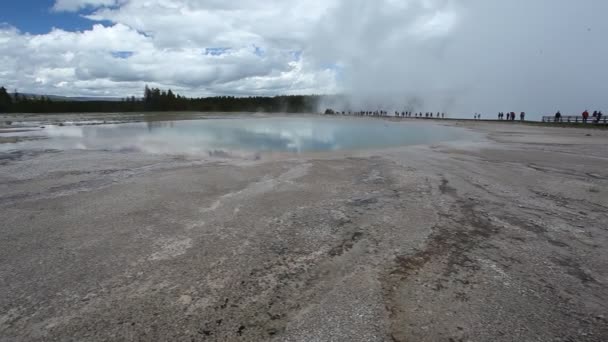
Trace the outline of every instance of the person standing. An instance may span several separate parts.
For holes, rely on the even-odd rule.
[[[555,122],[561,122],[561,115],[560,111],[557,111],[555,114]]]
[[[522,111],[520,114],[520,121],[525,121],[525,112]]]
[[[586,109],[582,114],[583,123],[587,123],[587,122],[589,115],[588,111]],[[597,111],[594,111],[593,114],[594,117],[598,116],[597,115]]]

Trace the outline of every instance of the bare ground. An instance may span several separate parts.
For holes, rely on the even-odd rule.
[[[460,124],[487,135],[482,142],[409,147],[370,152],[313,155],[257,161],[209,160],[100,151],[22,151],[0,156],[0,341],[459,341],[608,341],[608,132],[477,123]]]

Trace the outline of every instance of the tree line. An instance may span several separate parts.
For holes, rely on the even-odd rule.
[[[17,92],[9,93],[5,87],[0,87],[0,112],[9,113],[61,113],[84,112],[134,112],[157,111],[190,111],[213,112],[278,112],[297,113],[314,112],[323,96],[317,95],[297,95],[266,97],[262,96],[239,97],[231,96],[225,96],[190,98],[175,94],[171,89],[163,90],[146,86],[144,90],[143,98],[128,97],[118,101],[102,101],[98,100],[82,101],[67,99],[56,100],[46,96],[23,95]]]

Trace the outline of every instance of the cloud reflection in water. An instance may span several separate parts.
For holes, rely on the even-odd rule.
[[[75,149],[84,149],[126,151],[140,151],[148,153],[179,154],[205,154],[215,151],[228,151],[232,153],[265,152],[300,152],[350,150],[430,143],[457,139],[464,136],[464,130],[425,123],[396,123],[388,121],[369,119],[311,118],[256,118],[254,119],[217,119],[136,123],[88,126],[49,127],[35,133],[49,138],[44,140],[22,142],[15,144],[4,144],[0,150],[27,148],[47,148],[64,150]]]

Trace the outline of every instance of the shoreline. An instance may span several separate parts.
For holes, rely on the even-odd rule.
[[[557,123],[527,120],[523,121],[518,120],[512,121],[489,119],[478,120],[466,118],[400,118],[391,116],[383,117],[344,115],[327,115],[319,113],[280,113],[252,112],[248,113],[240,112],[176,112],[130,112],[98,113],[0,113],[0,129],[13,127],[5,122],[17,120],[24,123],[35,122],[36,126],[63,123],[70,121],[78,121],[78,125],[97,124],[107,124],[103,121],[114,121],[106,123],[121,123],[155,121],[170,121],[237,118],[290,117],[308,117],[312,116],[317,117],[363,119],[379,119],[397,122],[428,122],[439,123],[443,122],[452,124],[465,123],[482,123],[516,125],[526,125],[544,127],[574,128],[608,130],[608,124],[602,123],[596,124],[591,122],[586,124],[565,122]]]

